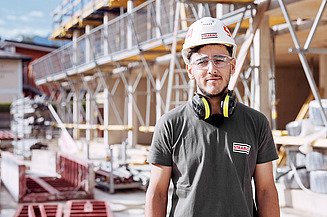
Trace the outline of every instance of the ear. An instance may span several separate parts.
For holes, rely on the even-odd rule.
[[[234,57],[231,61],[230,65],[231,69],[231,74],[232,76],[235,72],[236,60]]]
[[[191,71],[191,66],[187,64],[186,65],[186,70],[188,74],[188,76],[190,80],[194,80],[194,76],[192,70]]]

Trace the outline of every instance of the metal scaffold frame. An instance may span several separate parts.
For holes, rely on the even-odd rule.
[[[239,49],[237,59],[236,72],[231,80],[230,89],[235,88],[236,95],[239,101],[261,111],[263,103],[269,103],[269,108],[265,112],[271,117],[272,128],[276,129],[276,103],[274,49],[274,34],[270,35],[272,42],[270,52],[271,59],[269,71],[265,73],[261,67],[260,54],[260,41],[261,21],[265,18],[265,13],[269,8],[270,1],[260,1],[259,5],[252,2],[245,4],[227,5],[175,0],[153,0],[147,1],[137,7],[133,7],[133,1],[129,0],[127,4],[127,12],[111,20],[105,14],[103,24],[95,28],[87,27],[84,35],[77,37],[77,32],[72,42],[49,54],[33,62],[32,68],[38,85],[48,85],[52,93],[50,100],[57,107],[56,111],[63,123],[61,127],[73,129],[72,134],[75,140],[81,138],[80,132],[84,130],[87,144],[91,142],[99,131],[103,131],[103,143],[107,146],[113,144],[110,136],[112,131],[124,131],[121,142],[127,138],[127,145],[132,147],[136,144],[139,133],[153,132],[155,122],[159,119],[162,114],[190,99],[194,92],[194,82],[188,80],[187,75],[180,57],[181,43],[186,33],[187,27],[193,21],[205,16],[219,16],[227,26],[233,25],[233,35],[238,43]],[[327,1],[323,1],[304,47],[300,46],[283,0],[278,0],[308,80],[311,89],[316,99],[321,100],[316,85],[304,54],[308,50],[323,11]],[[262,80],[267,79],[267,95],[262,96]],[[320,104],[325,126],[327,124],[326,117]],[[123,103],[116,105],[120,99]],[[246,21],[249,27],[244,28]],[[262,98],[268,99],[262,103]]]
[[[302,49],[296,34],[288,12],[284,2],[283,0],[278,0],[280,7],[288,25],[288,28],[290,32],[292,39],[293,42],[298,53],[298,55],[302,65],[307,79],[311,90],[314,96],[314,97],[318,102],[320,110],[320,114],[323,120],[324,126],[327,127],[327,117],[321,102],[321,98],[311,70],[305,55],[304,56],[304,51],[309,49],[310,44],[317,28],[319,22],[323,12],[326,7],[327,0],[322,0],[322,1],[313,24],[311,28],[308,36],[303,48]]]
[[[156,100],[156,120],[161,116],[162,112],[166,112],[188,100],[193,94],[194,88],[194,84],[189,84],[186,73],[182,68],[177,50],[177,43],[185,34],[188,22],[204,16],[210,16],[210,9],[208,4],[199,4],[195,5],[191,3],[188,5],[179,1],[165,1],[166,7],[163,7],[161,0],[156,1],[149,1],[133,9],[128,6],[128,12],[125,14],[111,21],[106,25],[90,30],[89,34],[85,34],[47,57],[41,59],[34,63],[34,66],[37,83],[41,85],[47,81],[49,82],[64,78],[70,82],[70,90],[63,92],[61,90],[60,98],[65,98],[65,112],[59,116],[66,117],[67,115],[71,119],[65,119],[66,126],[78,128],[93,128],[81,125],[78,116],[81,114],[90,117],[89,109],[87,113],[83,108],[79,106],[78,100],[85,100],[85,95],[80,93],[87,93],[91,96],[96,96],[101,90],[106,93],[105,88],[101,88],[99,82],[93,94],[91,88],[87,86],[83,78],[83,70],[95,68],[100,75],[106,74],[110,79],[118,73],[125,87],[126,97],[125,101],[130,101],[130,106],[129,111],[134,111],[140,124],[140,130],[145,132],[154,130],[150,124],[151,96],[155,92]],[[160,79],[160,75],[156,74],[156,79],[146,57],[146,51],[143,47],[148,45],[154,39],[140,40],[143,36],[138,30],[136,17],[138,12],[145,9],[151,9],[151,11],[145,15],[155,16],[151,19],[147,18],[151,23],[155,21],[155,25],[152,24],[154,36],[160,40],[159,42],[170,49],[170,54],[166,54],[170,60],[168,69],[164,71]],[[256,105],[253,95],[258,85],[258,79],[249,79],[254,76],[251,72],[257,69],[259,66],[252,66],[244,72],[241,73],[242,64],[238,69],[238,74],[242,74],[241,78],[244,90],[244,98],[237,89],[236,91],[239,101],[247,103],[251,101],[250,105]],[[220,18],[228,25],[235,23],[237,24],[232,35],[236,36],[244,19],[252,18],[255,11],[254,5],[250,4],[231,12]],[[145,76],[147,86],[146,97],[146,105],[145,118],[143,118],[133,96],[128,97],[128,93],[135,93],[139,82]],[[113,48],[111,43],[106,40],[110,37],[105,30],[114,30],[114,26],[122,23],[127,25],[126,29],[117,32],[119,37],[127,32],[126,40],[122,39],[114,44],[120,45],[121,51],[117,48]],[[134,85],[129,85],[126,71],[130,68],[137,68],[130,65],[142,65],[146,72],[144,76],[142,72],[137,75]],[[168,26],[164,26],[161,17],[164,10],[160,8],[170,9],[170,14],[175,16]],[[140,57],[137,61],[126,64],[122,58],[121,52],[136,54]],[[111,72],[105,72],[101,68],[102,62],[104,58],[109,62],[113,62],[113,66]],[[76,75],[80,75],[85,91],[83,92],[80,87],[72,84],[72,82],[79,83],[79,80],[71,81],[70,77]],[[246,49],[247,50],[251,44],[256,29],[247,31],[252,34]],[[45,68],[49,68],[50,74],[46,75],[37,73],[40,69],[43,73]],[[100,125],[105,125],[103,120],[107,120],[98,112]],[[163,35],[163,28],[171,29],[170,33]],[[78,138],[78,129],[74,129],[74,137]],[[67,50],[69,54],[71,61],[67,63]],[[162,92],[166,93],[166,100],[164,101],[162,96]],[[241,61],[245,61],[246,55],[246,51],[243,56]],[[103,49],[101,45],[108,45],[108,49]],[[155,14],[155,10],[160,11],[160,15]],[[75,103],[69,103],[73,97]],[[186,17],[190,13],[194,14],[190,17]],[[86,48],[86,52],[79,51]],[[161,57],[155,58],[159,62]],[[106,84],[102,78],[102,84]],[[165,18],[172,16],[165,15]],[[175,95],[171,96],[174,90]],[[104,136],[106,141],[109,138]],[[146,35],[151,35],[148,31]],[[92,103],[97,108],[96,103]],[[130,137],[129,141],[134,141]],[[151,65],[155,64],[152,60]],[[79,89],[79,93],[75,92]],[[108,103],[112,103],[111,99]]]

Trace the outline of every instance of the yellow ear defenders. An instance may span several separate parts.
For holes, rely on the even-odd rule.
[[[199,118],[204,120],[210,117],[211,113],[211,107],[209,102],[204,96],[197,94],[195,94],[192,100],[192,105],[195,112]],[[230,117],[233,113],[236,106],[236,101],[232,90],[228,90],[228,91],[222,101],[220,106],[222,115],[227,118]]]

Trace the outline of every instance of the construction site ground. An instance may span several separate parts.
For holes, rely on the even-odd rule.
[[[95,199],[103,200],[108,201],[110,205],[110,209],[112,210],[114,217],[143,217],[144,215],[145,192],[142,190],[120,190],[113,194],[108,193],[95,188]],[[19,204],[15,202],[11,196],[3,185],[1,185],[0,202],[0,217],[13,217]],[[283,186],[277,182],[277,186],[279,193],[280,197],[281,213],[281,217],[309,217],[313,216],[318,217],[322,217],[325,215],[320,215],[314,214],[300,210],[292,209],[294,208],[285,207],[285,202],[283,196]],[[61,201],[63,202],[58,203],[65,203],[65,201]]]

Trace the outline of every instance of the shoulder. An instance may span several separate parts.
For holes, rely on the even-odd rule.
[[[268,121],[265,115],[262,113],[241,103],[238,102],[236,108],[235,113],[240,116],[242,116],[246,118],[254,119],[258,121],[262,121],[264,122]]]
[[[267,118],[264,114],[260,112],[241,103],[237,103],[237,105],[235,109],[234,115],[233,115],[235,119],[240,125],[244,127],[248,127],[252,126],[255,130],[263,130],[267,128],[271,128],[269,126],[269,122]]]

